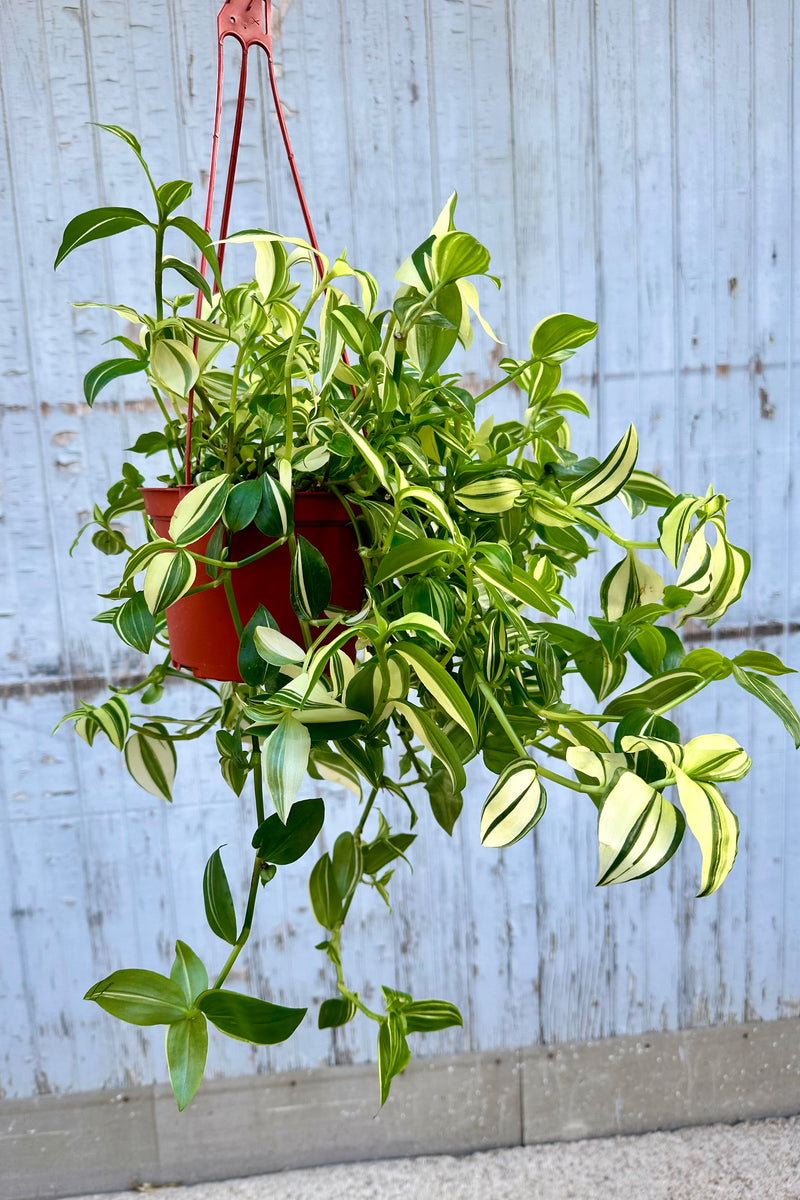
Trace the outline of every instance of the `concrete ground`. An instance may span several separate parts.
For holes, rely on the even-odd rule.
[[[435,1200],[609,1200],[619,1196],[653,1200],[800,1200],[800,1117],[726,1125],[705,1126],[636,1136],[531,1146],[481,1153],[458,1158],[447,1156],[395,1160],[318,1168],[186,1187],[172,1187],[163,1194],[165,1200],[281,1200]],[[104,1196],[102,1200],[130,1200],[131,1191]],[[143,1186],[140,1191],[162,1191]]]

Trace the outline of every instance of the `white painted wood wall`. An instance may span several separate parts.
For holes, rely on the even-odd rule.
[[[800,662],[798,540],[798,425],[791,412],[800,334],[794,230],[798,220],[798,6],[789,0],[280,0],[275,41],[286,111],[322,243],[388,281],[402,256],[422,239],[451,188],[459,189],[459,221],[489,244],[504,290],[486,297],[487,314],[517,354],[539,316],[564,308],[600,320],[598,345],[580,354],[573,373],[596,415],[576,428],[576,445],[588,453],[609,447],[632,417],[644,442],[641,462],[688,491],[714,486],[731,494],[730,533],[753,551],[754,571],[743,602],[713,633],[732,654],[745,643],[730,626],[752,626],[748,641]],[[80,998],[88,985],[122,964],[166,971],[176,935],[214,963],[222,950],[202,920],[201,870],[209,851],[224,841],[231,872],[244,882],[252,814],[220,784],[213,746],[183,755],[174,806],[155,804],[128,780],[112,748],[48,733],[73,698],[102,696],[102,681],[139,669],[139,660],[90,621],[110,570],[86,542],[71,562],[65,554],[79,524],[112,479],[120,453],[153,418],[135,383],[86,411],[80,380],[116,328],[104,316],[68,308],[69,299],[145,300],[148,284],[136,235],[77,254],[55,277],[50,268],[65,220],[93,203],[144,204],[145,193],[127,149],[86,122],[118,123],[138,133],[157,177],[204,179],[212,112],[215,0],[73,0],[72,4],[16,0],[0,10],[0,85],[4,139],[0,164],[0,371],[2,482],[0,638],[3,669],[0,876],[0,1095],[146,1083],[165,1076],[160,1033],[117,1023]],[[726,683],[692,706],[686,734],[725,728],[752,750],[756,768],[729,796],[743,824],[739,862],[720,894],[696,902],[699,857],[689,840],[661,875],[616,889],[596,891],[593,807],[556,789],[537,834],[501,856],[479,850],[475,828],[485,781],[478,771],[453,843],[425,816],[413,877],[398,871],[394,920],[367,896],[355,909],[346,941],[347,973],[368,998],[382,982],[460,1003],[465,1031],[418,1040],[417,1053],[501,1047],[718,1022],[800,1015],[800,766],[778,721]],[[251,954],[236,982],[283,1002],[315,1004],[332,992],[302,883],[303,865],[263,895]],[[233,225],[301,229],[258,68],[248,106]],[[214,1037],[210,1070],[232,1074],[372,1058],[372,1029],[356,1023],[334,1037],[308,1022],[288,1044],[267,1052]],[[487,343],[462,364],[481,379],[495,377]],[[353,818],[349,798],[328,790],[339,823]],[[582,615],[598,610],[589,590],[578,596]]]

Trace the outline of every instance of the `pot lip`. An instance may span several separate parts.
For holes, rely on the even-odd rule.
[[[183,484],[174,486],[153,485],[143,486],[139,489],[142,494],[152,494],[169,495],[193,490],[198,485],[192,484]],[[327,489],[321,488],[320,489],[297,491],[295,496],[301,496],[305,499],[338,499],[333,492]]]

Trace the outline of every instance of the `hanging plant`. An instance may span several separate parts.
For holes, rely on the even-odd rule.
[[[496,341],[480,310],[476,281],[495,286],[488,250],[456,225],[453,195],[429,234],[397,271],[398,288],[390,309],[379,309],[377,281],[340,257],[329,263],[307,242],[256,229],[228,239],[254,247],[255,277],[226,287],[211,238],[179,209],[192,189],[180,180],[155,186],[145,166],[156,205],[152,215],[125,208],[92,210],[69,222],[55,265],[89,241],[135,230],[155,248],[153,314],[108,305],[140,330],[139,340],[117,337],[123,354],[90,370],[84,383],[87,403],[123,374],[140,373],[157,403],[162,424],[138,438],[132,453],[161,463],[160,488],[150,488],[129,462],[90,523],[96,548],[121,560],[120,578],[100,616],[131,648],[160,656],[140,683],[67,715],[86,742],[108,738],[139,785],[159,799],[172,800],[181,742],[215,735],[223,781],[238,795],[253,786],[252,880],[243,907],[233,897],[219,848],[210,855],[202,884],[208,925],[229,949],[212,982],[197,954],[179,940],[169,978],[141,968],[117,970],[86,995],[122,1021],[167,1025],[166,1056],[178,1106],[185,1108],[204,1076],[208,1022],[228,1036],[265,1045],[288,1039],[307,1014],[223,986],[251,931],[259,890],[305,858],[313,913],[325,933],[318,948],[332,963],[337,987],[318,1012],[320,1029],[364,1018],[376,1024],[381,1104],[410,1057],[409,1037],[463,1023],[456,1006],[384,986],[382,1009],[368,1008],[346,969],[345,923],[356,895],[388,906],[393,875],[413,861],[416,833],[432,818],[449,834],[461,818],[490,855],[517,843],[543,818],[551,784],[584,794],[597,811],[600,886],[642,878],[670,861],[688,830],[702,850],[701,897],[720,887],[736,857],[738,823],[726,790],[751,767],[747,754],[729,735],[712,732],[684,743],[671,715],[690,698],[729,679],[770,706],[800,745],[800,718],[773,678],[789,671],[773,654],[750,650],[729,659],[712,648],[684,651],[679,630],[689,617],[712,626],[739,597],[750,569],[748,554],[727,540],[725,496],[679,494],[640,465],[637,432],[629,426],[601,462],[572,451],[571,418],[589,415],[583,399],[561,385],[562,364],[596,335],[596,323],[562,312],[536,324],[526,356],[501,360],[502,379],[474,397],[446,367],[452,351],[473,341],[473,319]],[[587,629],[576,628],[566,587],[602,540],[619,551]],[[319,858],[312,851],[327,814],[312,781],[340,784],[360,798],[360,819]],[[186,693],[165,688],[173,678],[196,680],[213,699],[200,717],[161,712],[162,701],[182,704]],[[498,780],[478,808],[463,804],[469,766],[478,756]],[[484,402],[503,387],[525,400],[523,418],[495,423]],[[634,541],[615,531],[612,509],[620,506],[645,527]],[[173,250],[187,236],[204,257],[205,273]],[[380,804],[384,795],[404,802],[406,821],[391,824]],[[188,316],[193,296],[170,293],[183,280],[203,295],[201,315]],[[190,397],[194,414],[188,448],[192,485],[182,476]],[[141,515],[141,542],[130,542],[126,519]],[[133,135],[112,126],[143,162]]]

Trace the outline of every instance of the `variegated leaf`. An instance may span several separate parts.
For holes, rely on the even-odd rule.
[[[733,866],[737,851],[739,826],[737,817],[727,806],[719,790],[713,783],[692,779],[678,767],[674,767],[679,797],[689,826],[700,846],[702,854],[702,873],[701,888],[697,896],[710,895],[720,886]]]
[[[522,485],[514,478],[499,476],[475,480],[456,490],[454,494],[457,501],[464,507],[474,512],[484,514],[502,513],[512,508],[516,500],[522,494]]]
[[[189,546],[209,532],[221,517],[225,507],[229,489],[230,479],[226,473],[214,477],[192,488],[179,502],[170,521],[169,532],[171,538],[178,546]]]
[[[453,677],[423,648],[410,642],[398,642],[391,649],[392,655],[400,655],[411,667],[417,677],[440,707],[446,716],[457,722],[469,735],[474,746],[478,744],[478,735],[475,717],[463,692]]]
[[[626,555],[606,576],[601,585],[600,594],[601,604],[607,621],[616,621],[625,614],[642,605],[660,602],[664,593],[664,580],[658,573],[642,561],[633,551],[629,550]]]
[[[617,494],[625,485],[634,469],[638,453],[638,440],[635,428],[631,425],[622,438],[603,462],[580,481],[570,490],[570,504],[586,507],[602,504]]]
[[[179,341],[160,338],[152,349],[150,359],[150,373],[158,386],[180,397],[187,397],[197,381],[199,370],[197,360],[189,347]]]
[[[280,721],[263,745],[261,759],[264,785],[280,818],[285,823],[292,805],[296,799],[305,776],[309,759],[311,743],[309,731],[288,712]]]
[[[145,791],[168,802],[172,802],[172,791],[177,765],[177,758],[174,746],[170,740],[166,729],[159,725],[151,724],[146,726],[143,731],[134,733],[125,744],[125,759],[127,768],[131,776]]]
[[[330,603],[332,582],[329,569],[322,553],[304,537],[298,535],[296,549],[292,559],[290,579],[290,600],[295,613],[303,620],[310,620],[318,616]]]
[[[287,637],[278,630],[267,626],[260,626],[254,632],[254,643],[260,657],[272,665],[281,667],[292,663],[297,664],[302,663],[305,657],[305,650],[295,642]]]
[[[539,777],[536,764],[531,759],[521,759],[513,762],[503,771],[484,804],[480,824],[481,845],[492,848],[500,848],[510,846],[527,834],[543,815],[546,805],[546,794]]]
[[[658,792],[638,776],[625,770],[604,800],[598,818],[598,834],[600,861],[598,886],[644,877],[661,867],[674,853],[683,835],[684,821],[677,809]]]
[[[179,600],[193,585],[196,575],[196,564],[194,559],[183,549],[175,551],[159,553],[150,563],[145,574],[144,587],[145,600],[151,613],[155,614]]]

